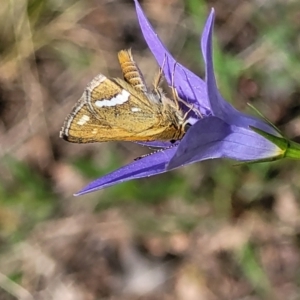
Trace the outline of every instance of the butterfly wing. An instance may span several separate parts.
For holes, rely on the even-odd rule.
[[[151,102],[143,92],[136,89],[126,82],[120,79],[109,79],[101,74],[94,78],[92,82],[86,88],[82,96],[66,119],[61,131],[60,136],[66,140],[72,142],[80,143],[99,142],[115,140],[124,141],[144,141],[153,140],[155,135],[160,131],[159,125],[161,117],[160,113],[162,109],[156,104]]]

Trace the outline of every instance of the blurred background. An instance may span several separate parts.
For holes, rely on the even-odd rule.
[[[0,299],[150,299],[207,300],[224,299],[300,299],[299,162],[288,161],[237,166],[231,161],[221,160],[202,162],[158,176],[129,182],[77,198],[71,195],[91,181],[132,161],[151,150],[132,143],[108,143],[83,145],[71,144],[59,139],[58,134],[65,118],[89,81],[98,73],[116,77],[121,74],[117,59],[117,51],[131,47],[135,58],[150,85],[158,68],[143,39],[131,0],[8,0],[3,0],[0,7],[0,255]],[[203,77],[203,63],[199,48],[199,37],[210,8],[214,7],[216,11],[214,59],[218,85],[225,98],[241,111],[254,113],[246,107],[249,101],[282,130],[285,135],[296,141],[300,133],[300,2],[279,0],[234,1],[230,0],[145,0],[140,2],[146,14],[161,38],[178,61]]]

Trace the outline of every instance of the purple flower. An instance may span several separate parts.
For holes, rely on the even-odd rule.
[[[268,135],[280,138],[280,134],[270,125],[257,118],[239,112],[223,99],[217,88],[213,69],[212,52],[212,35],[214,19],[214,10],[211,11],[204,28],[201,40],[201,47],[205,65],[206,77],[205,82],[183,66],[176,62],[160,40],[145,16],[137,0],[135,0],[136,11],[142,32],[147,43],[158,63],[162,67],[167,82],[171,85],[173,72],[175,63],[174,85],[180,97],[192,105],[196,109],[201,112],[202,118],[192,120],[192,126],[181,141],[176,143],[173,147],[167,148],[171,144],[156,142],[151,145],[161,147],[162,149],[150,155],[146,156],[92,182],[75,195],[80,195],[108,187],[112,185],[134,179],[156,175],[187,164],[208,159],[223,158],[228,158],[243,162],[268,160],[282,156],[283,149],[256,131],[262,132]]]

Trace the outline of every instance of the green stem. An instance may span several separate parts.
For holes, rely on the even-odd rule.
[[[297,143],[292,141],[288,141],[288,146],[285,152],[285,157],[293,159],[300,159],[300,144]]]

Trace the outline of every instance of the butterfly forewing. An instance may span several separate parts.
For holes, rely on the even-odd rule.
[[[155,129],[160,121],[160,109],[152,104],[143,93],[136,90],[123,80],[111,80],[100,74],[90,83],[71,113],[67,118],[61,132],[61,137],[71,142],[82,143],[116,140],[126,140],[139,141],[152,140],[152,136],[160,133],[161,129]]]

